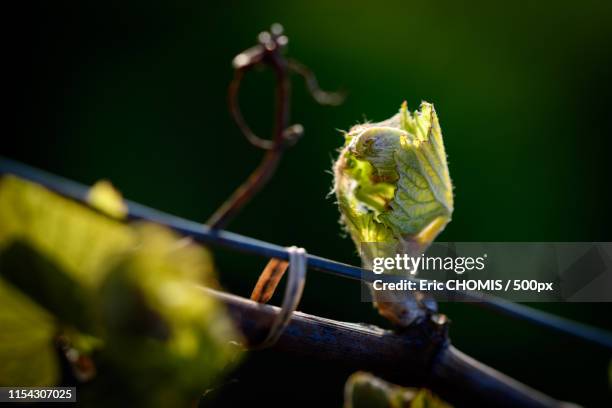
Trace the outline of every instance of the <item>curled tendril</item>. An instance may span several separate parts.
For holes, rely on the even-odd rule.
[[[229,110],[239,128],[249,143],[266,152],[260,165],[251,173],[247,179],[215,213],[208,221],[208,225],[214,228],[221,228],[264,186],[274,173],[284,150],[292,146],[302,137],[304,130],[301,124],[289,125],[290,109],[290,74],[295,73],[303,77],[307,87],[314,99],[319,103],[329,105],[336,105],[342,102],[343,95],[325,92],[320,89],[314,75],[307,67],[296,61],[286,59],[283,54],[289,41],[281,25],[273,24],[269,31],[264,31],[258,35],[258,43],[237,55],[233,60],[234,76],[229,87],[228,94]],[[252,130],[244,118],[239,105],[239,94],[243,78],[247,72],[257,66],[267,66],[273,69],[276,79],[276,105],[273,136],[269,139],[260,137]]]

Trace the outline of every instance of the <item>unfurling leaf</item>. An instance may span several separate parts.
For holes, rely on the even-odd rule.
[[[345,134],[345,144],[334,166],[335,184],[334,188],[341,214],[341,220],[358,248],[363,262],[367,264],[366,254],[361,250],[363,243],[385,243],[388,253],[381,256],[393,256],[397,253],[408,253],[412,256],[420,255],[451,220],[453,209],[453,193],[440,126],[433,105],[423,102],[419,111],[410,114],[404,102],[398,114],[381,123],[357,125]],[[388,303],[380,301],[377,305],[381,313],[398,325],[407,325],[417,317],[415,309],[407,310],[406,305]]]
[[[423,102],[420,110],[411,115],[404,102],[399,113],[387,121],[375,124],[358,125],[345,135],[346,143],[335,166],[335,189],[344,223],[356,244],[364,242],[386,242],[391,239],[398,240],[414,240],[424,243],[431,242],[450,220],[453,210],[453,194],[440,127],[433,105]]]

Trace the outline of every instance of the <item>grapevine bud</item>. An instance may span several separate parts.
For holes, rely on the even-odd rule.
[[[419,111],[409,112],[404,101],[399,113],[384,122],[358,125],[345,134],[345,144],[334,166],[335,190],[341,214],[341,221],[359,249],[364,264],[368,264],[367,254],[360,248],[362,243],[384,243],[390,258],[398,253],[419,257],[451,220],[453,209],[453,193],[440,126],[433,105],[423,101]],[[380,313],[400,326],[408,325],[418,317],[419,313],[414,307],[414,300],[402,293],[403,298],[398,302],[376,302]]]

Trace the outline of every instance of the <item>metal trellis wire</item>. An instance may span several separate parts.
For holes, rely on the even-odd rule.
[[[258,255],[267,258],[289,260],[288,248],[223,230],[214,229],[200,223],[169,214],[131,201],[126,200],[128,211],[128,219],[148,221],[165,226],[200,243],[223,247],[236,251]],[[528,322],[538,326],[612,350],[612,334],[604,330],[590,326],[520,304],[511,302],[497,297],[473,291],[453,291],[456,299],[470,300],[474,304],[516,319]],[[12,160],[0,157],[0,175],[11,174],[39,184],[65,197],[88,205],[86,198],[89,188],[84,185],[46,172]],[[346,278],[368,282],[382,278],[369,270],[338,262],[308,253],[306,258],[309,269],[332,274]]]

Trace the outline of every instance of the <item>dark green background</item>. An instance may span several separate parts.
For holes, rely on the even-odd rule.
[[[610,156],[612,77],[612,3],[588,1],[571,3],[555,2],[336,2],[324,1],[236,3],[113,1],[105,2],[42,2],[4,13],[16,26],[7,40],[14,45],[5,61],[18,74],[7,78],[20,90],[10,101],[18,130],[3,132],[1,153],[87,184],[108,177],[128,198],[195,220],[204,221],[260,161],[261,153],[244,140],[226,111],[226,89],[232,74],[230,62],[236,53],[253,44],[257,33],[274,22],[283,23],[290,38],[289,54],[313,68],[325,88],[348,90],[348,100],[339,108],[317,107],[296,80],[293,104],[293,121],[304,124],[306,136],[287,154],[272,183],[229,225],[229,230],[283,245],[301,245],[311,253],[354,264],[359,262],[351,242],[341,235],[334,200],[327,197],[333,181],[328,171],[342,141],[340,132],[365,119],[379,122],[395,113],[404,99],[414,110],[422,99],[435,103],[443,130],[456,195],[454,220],[439,239],[446,241],[610,241]],[[612,403],[607,380],[608,352],[463,304],[442,304],[441,309],[452,318],[451,336],[457,347],[484,362],[554,396],[598,407]],[[266,352],[254,354],[232,378],[238,379],[219,392],[217,403],[266,401],[279,407],[298,402],[340,406],[347,371],[331,362],[302,361]],[[359,284],[314,272],[309,275],[301,310],[331,318],[385,324],[359,297]],[[272,114],[272,74],[263,72],[248,75],[241,102],[246,117],[261,134],[269,133]],[[215,250],[221,281],[231,291],[247,296],[265,260]],[[599,326],[612,328],[610,304],[545,305],[537,306]]]

